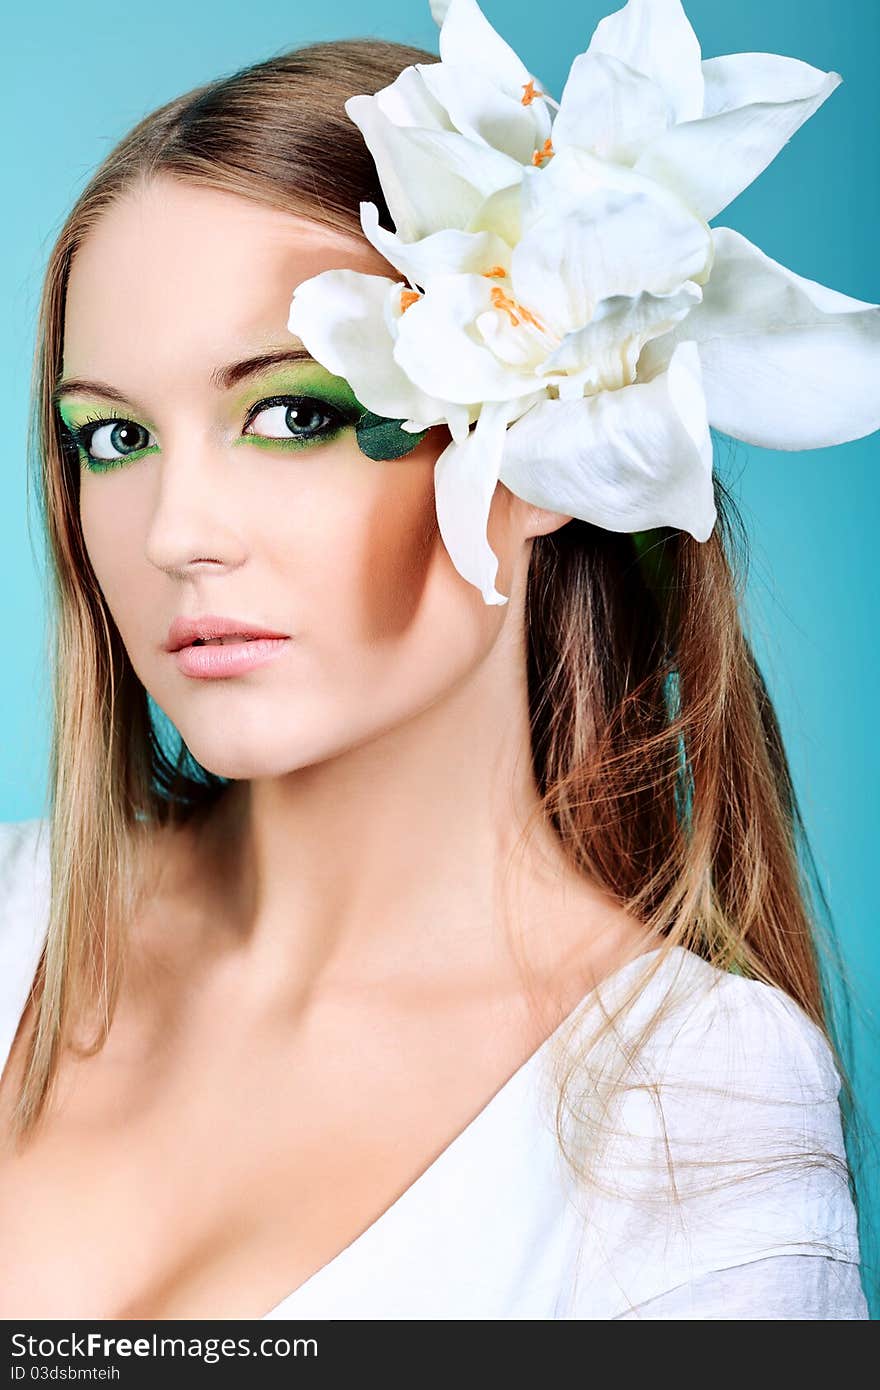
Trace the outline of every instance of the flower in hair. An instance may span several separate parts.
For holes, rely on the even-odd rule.
[[[760,447],[789,450],[823,447],[859,438],[880,428],[880,308],[796,275],[731,228],[707,225],[761,172],[843,79],[799,60],[768,53],[738,53],[706,60],[679,0],[631,0],[598,23],[586,51],[575,56],[558,102],[491,26],[474,0],[430,0],[439,33],[440,62],[413,64],[377,94],[351,96],[344,107],[370,149],[395,230],[382,228],[375,203],[359,204],[363,234],[399,274],[394,278],[335,268],[304,280],[293,291],[287,327],[328,370],[347,379],[371,416],[358,441],[371,457],[404,455],[432,425],[446,424],[452,438],[436,461],[434,480],[439,530],[455,567],[492,605],[508,601],[495,587],[498,563],[485,530],[498,479],[524,501],[622,533],[668,525],[707,541],[715,523],[710,427]]]

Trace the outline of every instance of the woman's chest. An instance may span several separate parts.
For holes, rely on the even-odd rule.
[[[88,1058],[65,1057],[45,1123],[22,1154],[0,1156],[0,1263],[8,1276],[0,1287],[0,1316],[79,1318],[260,1318],[368,1233],[369,1262],[376,1271],[397,1242],[412,1263],[419,1258],[404,1221],[426,1197],[417,1232],[427,1261],[433,1256],[424,1211],[439,1230],[462,1218],[459,1158],[472,1151],[465,1191],[480,1191],[468,1121],[502,1117],[504,1093],[478,1114],[493,1086],[491,1074],[449,1066],[424,1085],[427,1057],[411,1058],[408,1069],[361,1048],[330,1062],[267,1037],[263,1045],[224,1045],[218,1035],[207,1048],[170,1038],[165,1065],[150,1051],[141,1058],[120,1029],[102,1052]],[[0,1123],[5,1126],[21,1054],[17,1048],[0,1093]],[[489,1150],[480,1166],[490,1187],[497,1187],[505,1157]],[[380,1220],[405,1196],[393,1219]]]

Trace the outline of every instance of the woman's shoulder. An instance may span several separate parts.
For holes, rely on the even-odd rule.
[[[759,1206],[778,1204],[783,1189],[798,1173],[802,1177],[788,1188],[791,1202],[812,1206],[819,1194],[836,1209],[843,1249],[852,1250],[846,1154],[839,1097],[842,1081],[827,1033],[781,988],[721,969],[690,950],[678,946],[643,960],[644,981],[622,1018],[586,1055],[590,1084],[611,1097],[606,1118],[616,1117],[618,1151],[609,1159],[635,1191],[652,1184],[661,1170],[673,1171],[676,1194],[702,1210],[702,1185],[715,1189],[707,1204],[715,1218],[729,1199],[735,1208],[746,1202],[754,1216]],[[612,1005],[618,1003],[618,982],[611,980]]]
[[[660,1079],[686,1078],[692,1085],[731,1090],[746,1087],[766,1103],[788,1098],[814,1103],[823,1100],[837,1101],[842,1082],[828,1036],[799,1003],[782,988],[720,968],[688,948],[675,947],[666,954],[651,952],[659,958],[654,973],[645,959],[646,983],[632,1016],[639,1025],[652,1021],[642,1061]]]
[[[711,991],[691,1022],[691,1027],[701,1032],[708,1044],[719,1038],[738,1046],[727,1045],[727,1065],[741,1070],[759,1063],[766,1092],[790,1092],[793,1086],[797,1091],[837,1098],[841,1084],[830,1041],[825,1031],[792,996],[778,986],[725,971],[716,971],[721,980],[714,1002]]]
[[[782,1255],[825,1256],[857,1265],[859,1253],[856,1212],[851,1193],[839,1098],[841,1080],[827,1035],[783,989],[724,970],[678,946],[658,956],[656,970],[646,959],[644,986],[600,1050],[579,1101],[579,1114],[596,1102],[597,1133],[606,1139],[599,1177],[607,1205],[599,1198],[590,1216],[603,1227],[607,1247],[625,1270],[629,1292],[637,1303],[714,1271]]]

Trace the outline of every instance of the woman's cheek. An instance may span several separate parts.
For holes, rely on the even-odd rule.
[[[358,645],[387,643],[416,622],[420,601],[438,537],[432,475],[437,449],[421,449],[400,460],[371,461],[349,441],[344,453],[328,449],[322,476],[313,480],[305,495],[295,487],[280,514],[288,517],[283,546],[290,570],[294,605],[299,608],[298,598],[309,594],[305,607],[347,640]]]

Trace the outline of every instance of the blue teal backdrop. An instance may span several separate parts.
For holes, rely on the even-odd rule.
[[[148,110],[200,82],[316,38],[374,35],[436,50],[437,29],[425,0],[336,0],[310,7],[273,0],[162,0],[128,8],[114,0],[11,6],[4,23],[7,76],[2,85],[7,201],[0,242],[7,303],[0,335],[3,395],[11,432],[0,465],[0,549],[7,641],[0,758],[0,820],[43,814],[48,709],[43,683],[43,604],[36,537],[26,526],[25,431],[35,308],[43,264],[62,218],[94,166],[117,139]],[[880,933],[871,872],[878,836],[877,648],[878,564],[873,548],[877,535],[880,435],[835,448],[790,454],[737,445],[721,449],[724,477],[733,483],[754,544],[747,614],[756,651],[777,704],[803,809],[848,966],[856,981],[856,1083],[879,1133],[878,1036],[874,1003],[880,996]],[[790,269],[860,299],[880,303],[877,249],[880,203],[877,144],[880,133],[880,6],[873,0],[769,0],[684,0],[706,57],[745,50],[786,54],[840,73],[845,80],[757,180],[714,220],[732,226]],[[532,0],[483,0],[483,12],[558,98],[572,57],[585,48],[597,20],[623,0],[565,0],[537,9]],[[879,1219],[875,1162],[865,1184],[874,1221]]]

